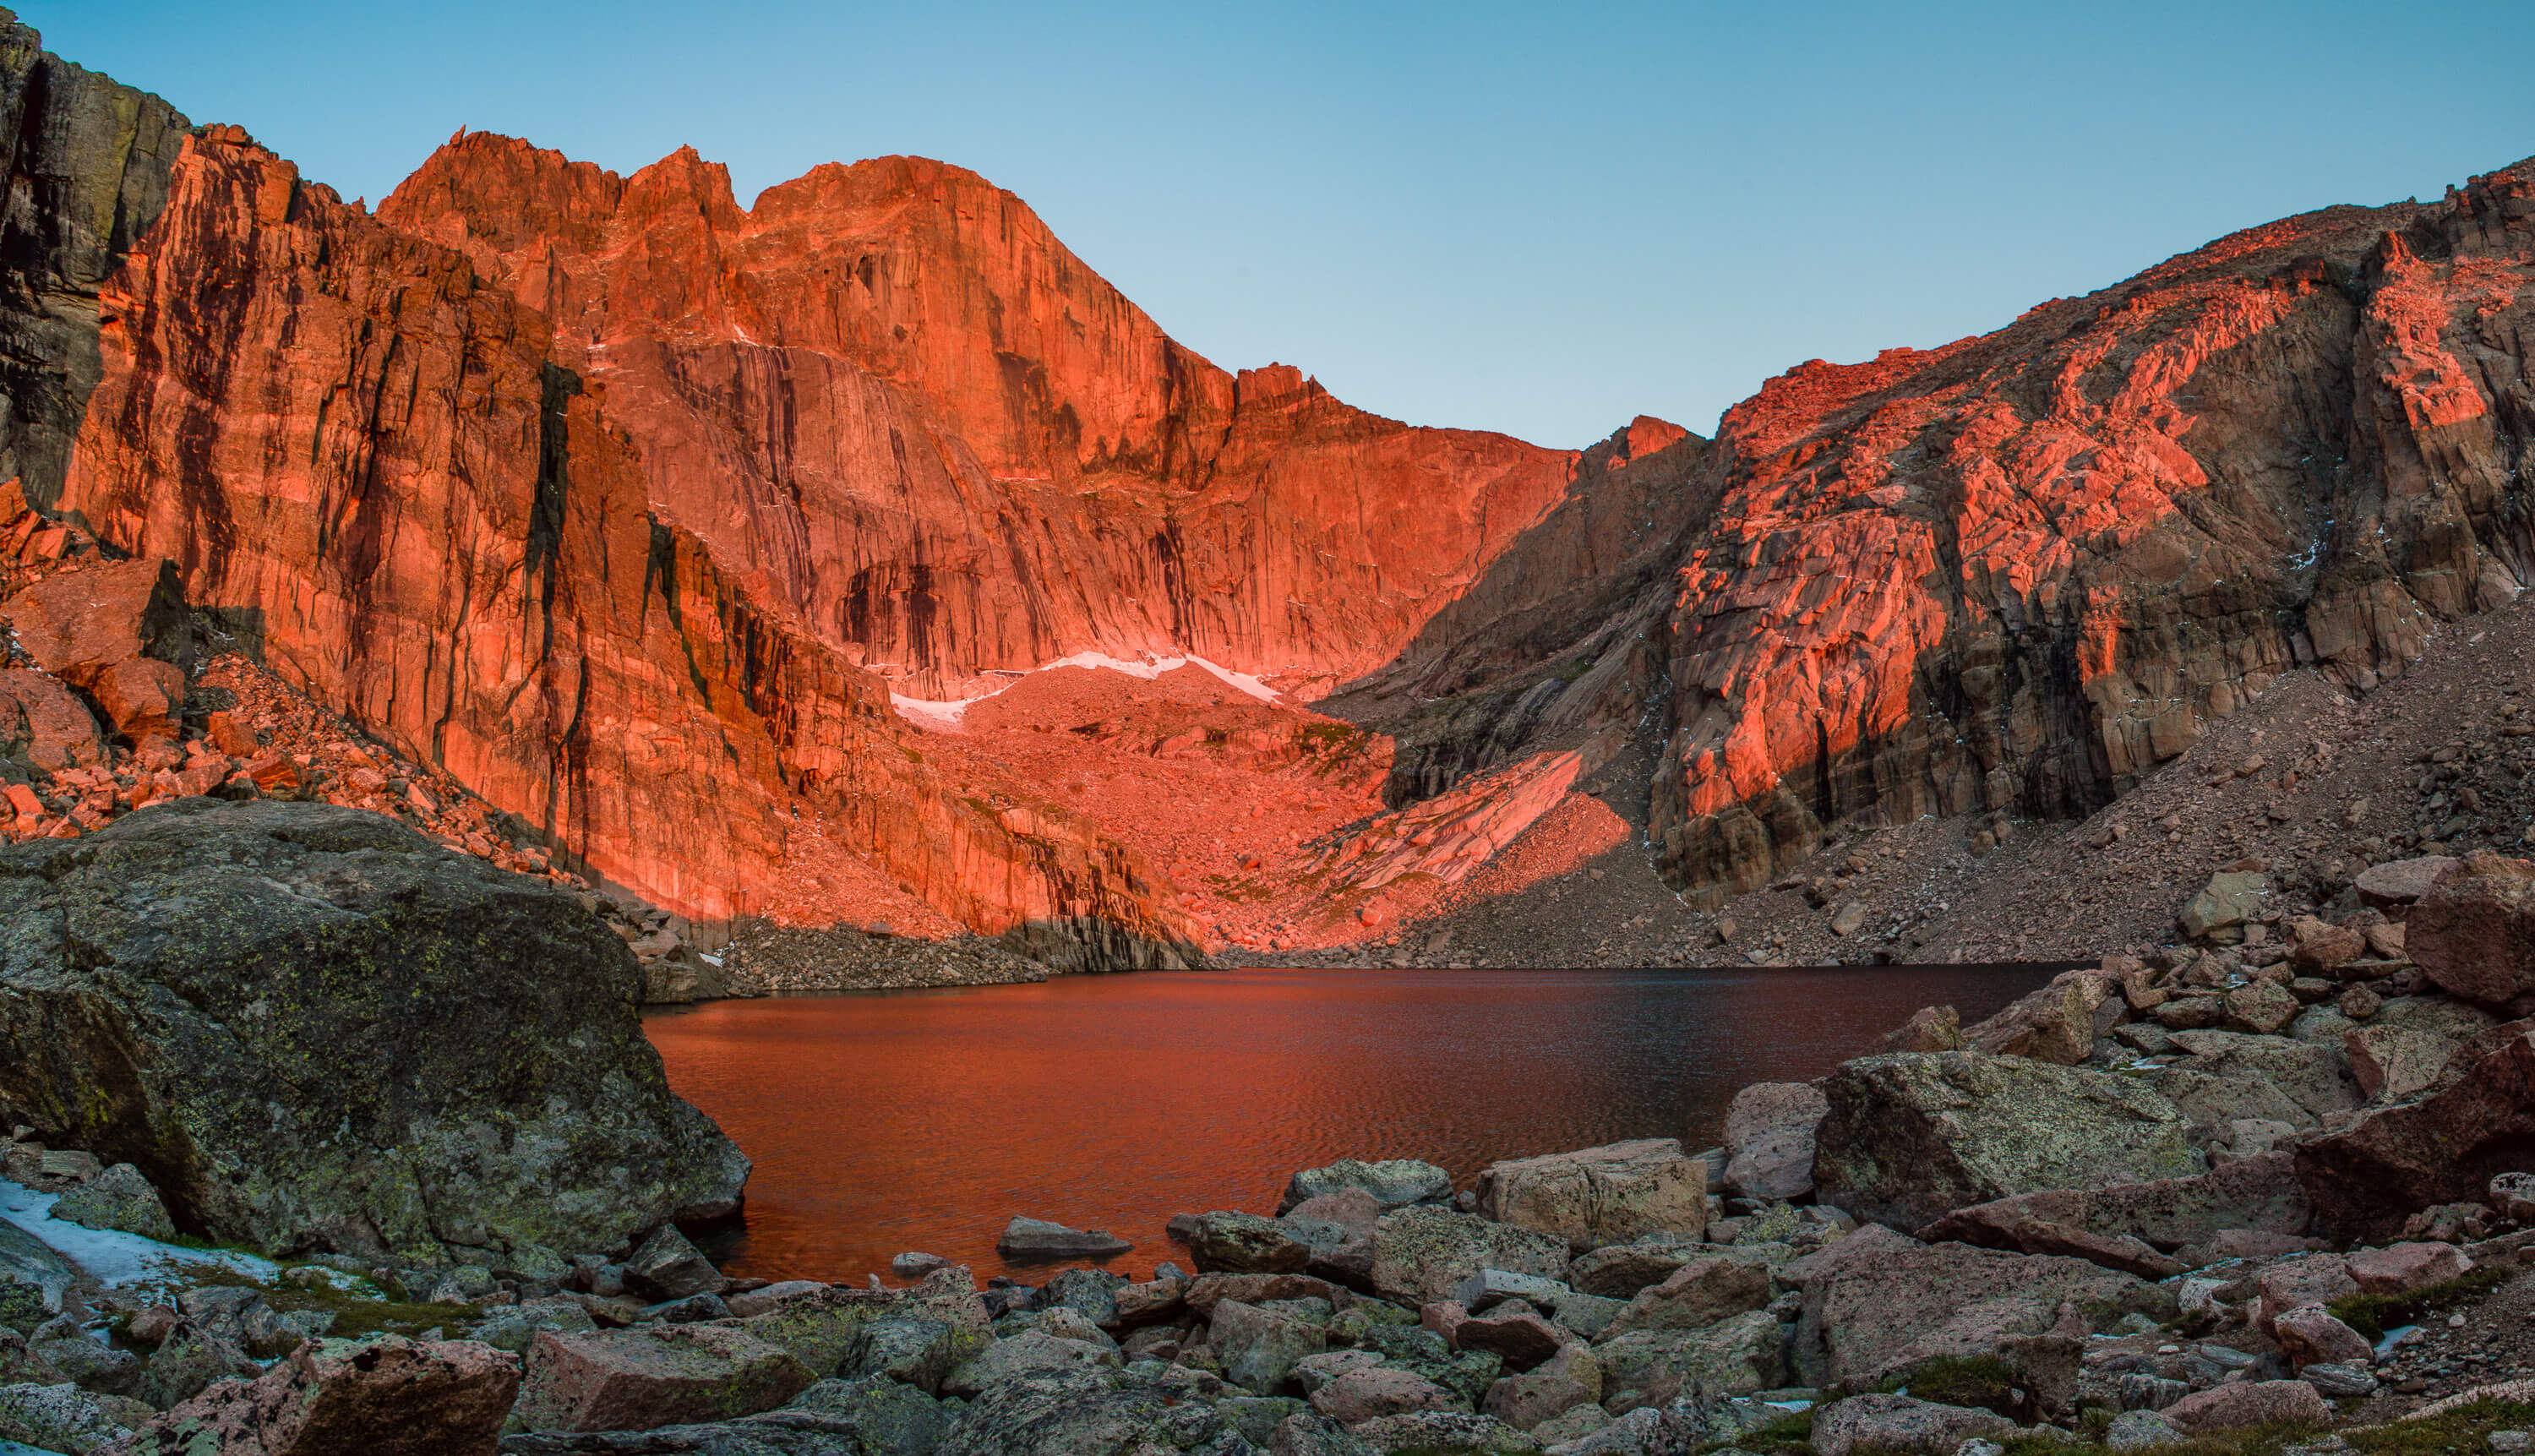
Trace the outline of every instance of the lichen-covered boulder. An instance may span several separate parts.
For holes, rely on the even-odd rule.
[[[1330,1165],[1298,1171],[1291,1177],[1277,1209],[1279,1217],[1290,1212],[1305,1202],[1346,1189],[1358,1189],[1372,1196],[1383,1210],[1450,1200],[1453,1190],[1449,1172],[1423,1161],[1399,1159],[1369,1162],[1346,1158]]]
[[[1570,1252],[1565,1238],[1438,1207],[1414,1206],[1386,1213],[1377,1223],[1369,1243],[1365,1280],[1379,1297],[1412,1307],[1451,1298],[1462,1282],[1486,1268],[1558,1280],[1564,1273]]]
[[[1577,1254],[1652,1233],[1675,1233],[1696,1238],[1705,1228],[1707,1167],[1684,1154],[1678,1139],[1637,1140],[1564,1153],[1497,1162],[1479,1175],[1476,1187],[1478,1211],[1489,1219],[1564,1237]]]
[[[518,1358],[474,1342],[420,1343],[393,1336],[371,1339],[310,1341],[253,1380],[222,1381],[149,1423],[121,1450],[122,1456],[194,1456],[204,1453],[254,1453],[258,1456],[322,1456],[356,1450],[374,1456],[491,1456],[521,1382]]]
[[[1817,1133],[1815,1179],[1819,1198],[1858,1218],[1909,1231],[1923,1227],[1954,1209],[2025,1192],[2184,1176],[2203,1171],[2183,1115],[2165,1097],[2121,1076],[2021,1058],[1956,1051],[1940,1053],[1889,1053],[1848,1061],[1822,1084],[1830,1107]]]
[[[446,1245],[601,1249],[674,1218],[732,1209],[748,1163],[704,1113],[673,1095],[638,1022],[639,972],[628,949],[561,888],[455,854],[381,814],[322,805],[194,799],[153,807],[77,840],[40,840],[0,852],[0,1109],[45,1139],[133,1165],[161,1195],[180,1230],[277,1254],[320,1250],[437,1263]]]
[[[94,1179],[63,1193],[51,1212],[55,1219],[98,1230],[126,1232],[161,1241],[172,1239],[177,1232],[160,1196],[132,1165],[117,1163]]]

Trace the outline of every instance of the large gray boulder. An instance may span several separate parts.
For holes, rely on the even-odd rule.
[[[1799,1378],[1806,1384],[1870,1386],[1941,1358],[1997,1355],[2038,1386],[2046,1402],[2073,1386],[2077,1354],[2084,1334],[2135,1311],[2158,1319],[2174,1313],[2172,1290],[2080,1259],[2020,1254],[1950,1243],[1923,1245],[1881,1228],[1868,1228],[1785,1267],[1780,1277],[1803,1288],[1802,1309],[1792,1355]],[[2062,1306],[2072,1306],[2082,1328],[2063,1329]]]
[[[981,1390],[936,1449],[936,1456],[1010,1456],[1023,1451],[1043,1456],[1125,1456],[1129,1453],[1172,1451],[1230,1453],[1253,1449],[1218,1409],[1160,1378],[1096,1366],[1023,1369]]]
[[[640,974],[627,947],[560,888],[458,855],[382,815],[332,806],[189,798],[150,808],[77,840],[40,840],[0,852],[0,1110],[46,1140],[134,1165],[164,1198],[179,1229],[276,1255],[318,1250],[437,1263],[445,1247],[601,1249],[669,1220],[735,1208],[749,1164],[704,1113],[673,1095],[636,1018]]]
[[[1812,1190],[1817,1131],[1828,1106],[1819,1088],[1805,1083],[1759,1083],[1742,1088],[1729,1107],[1724,1125],[1724,1147],[1728,1157],[1722,1178],[1728,1190],[1747,1198],[1781,1200],[1798,1198]]]
[[[1277,1209],[1279,1217],[1309,1201],[1347,1189],[1358,1189],[1372,1196],[1383,1210],[1450,1200],[1453,1189],[1447,1171],[1422,1161],[1402,1159],[1372,1161],[1344,1159],[1330,1165],[1298,1171],[1291,1177]]]
[[[11,1222],[0,1219],[0,1327],[28,1334],[64,1310],[64,1298],[80,1278],[77,1270],[53,1248]]]
[[[2013,1057],[1955,1051],[1939,1053],[1890,1053],[1848,1061],[1823,1083],[1829,1108],[1818,1132],[1814,1173],[1819,1197],[1857,1218],[1906,1230],[1920,1228],[1953,1209],[2020,1193],[2055,1188],[2093,1188],[2124,1181],[2184,1176],[2203,1170],[2182,1115],[2167,1099],[2122,1076]]]
[[[1555,1280],[1564,1275],[1570,1251],[1566,1238],[1441,1208],[1421,1205],[1398,1209],[1382,1216],[1366,1243],[1363,1279],[1379,1297],[1413,1307],[1453,1298],[1461,1284],[1482,1270],[1492,1269]]]
[[[1684,1155],[1678,1139],[1639,1139],[1566,1153],[1497,1162],[1479,1175],[1476,1185],[1478,1211],[1487,1218],[1566,1238],[1575,1254],[1659,1232],[1698,1237],[1705,1229],[1707,1165]]]

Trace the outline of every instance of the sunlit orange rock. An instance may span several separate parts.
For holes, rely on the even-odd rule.
[[[1665,871],[1705,900],[1762,884],[1846,817],[1875,823],[1993,809],[2043,817],[2090,812],[2297,665],[2363,688],[2403,670],[2439,622],[2508,602],[2535,575],[2524,450],[2535,282],[2535,165],[2519,164],[2428,205],[2333,209],[2239,233],[2094,295],[2044,303],[1998,333],[1852,366],[1803,364],[1727,413],[1713,459],[1718,507],[1683,544],[1668,610],[1670,738],[1653,791]]]

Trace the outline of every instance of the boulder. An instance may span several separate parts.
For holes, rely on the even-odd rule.
[[[0,1218],[0,1326],[25,1334],[64,1311],[64,1299],[80,1277],[78,1269],[50,1246],[8,1220]]]
[[[2226,1382],[2189,1396],[2162,1413],[2169,1422],[2194,1436],[2227,1430],[2275,1424],[2323,1424],[2332,1419],[2332,1406],[2310,1384],[2297,1380]]]
[[[1824,1082],[1829,1109],[1819,1132],[1814,1173],[1821,1198],[1856,1218],[1915,1230],[1959,1207],[2041,1189],[2094,1188],[2117,1182],[2185,1176],[2201,1171],[2181,1113],[2165,1099],[2126,1078],[2091,1070],[1967,1051],[1939,1053],[1889,1053],[1848,1061]]]
[[[2299,1369],[2318,1363],[2365,1366],[2373,1361],[2373,1343],[2319,1305],[2305,1305],[2282,1312],[2272,1320],[2271,1329],[2284,1353]]]
[[[2097,970],[2069,971],[1986,1020],[1962,1031],[1963,1040],[1968,1048],[1996,1055],[2013,1055],[2065,1065],[2080,1063],[2091,1054],[2096,1040],[2121,1020],[2127,1006],[2119,977]]]
[[[1372,1162],[1345,1159],[1327,1166],[1299,1171],[1292,1175],[1276,1211],[1281,1216],[1294,1210],[1299,1204],[1346,1189],[1357,1189],[1371,1196],[1383,1210],[1449,1201],[1453,1191],[1447,1171],[1421,1161],[1400,1159]]]
[[[1508,1370],[1526,1371],[1548,1360],[1575,1337],[1525,1304],[1508,1304],[1490,1313],[1461,1319],[1453,1326],[1449,1340],[1457,1350],[1485,1352],[1499,1357]]]
[[[2104,1432],[2105,1443],[2112,1450],[2123,1453],[2151,1450],[2184,1442],[2191,1437],[2159,1411],[2147,1409],[2133,1409],[2116,1416]]]
[[[1313,1247],[1277,1221],[1253,1214],[1219,1211],[1200,1216],[1189,1229],[1185,1241],[1200,1272],[1252,1273],[1295,1273],[1306,1269],[1313,1256]]]
[[[1029,1329],[1009,1337],[993,1341],[957,1366],[942,1383],[942,1394],[969,1398],[1000,1384],[1029,1375],[1062,1374],[1122,1366],[1122,1353],[1106,1345],[1064,1338],[1039,1329]]]
[[[2398,911],[2410,906],[2424,896],[2435,881],[2458,861],[2449,856],[2431,855],[2378,864],[2363,870],[2356,878],[2354,887],[2364,904],[2382,910]]]
[[[2232,945],[2243,939],[2243,926],[2261,916],[2270,890],[2266,878],[2258,872],[2235,870],[2217,872],[2178,913],[2178,922],[2186,937]]]
[[[2535,1022],[2516,1022],[2495,1029],[2454,1054],[2438,1083],[2406,1102],[2366,1112],[2341,1130],[2305,1140],[2294,1149],[2295,1167],[2324,1228],[2335,1239],[2382,1242],[2399,1237],[2405,1219],[2434,1205],[2479,1201],[2496,1173],[2520,1170],[2523,1148],[2535,1141]]]
[[[664,1225],[647,1237],[623,1263],[626,1280],[636,1293],[657,1301],[680,1300],[702,1294],[717,1294],[727,1283],[719,1272],[674,1226]]]
[[[1592,1347],[1607,1389],[1651,1392],[1661,1389],[1688,1390],[1694,1383],[1715,1395],[1746,1395],[1786,1385],[1788,1376],[1783,1330],[1774,1314],[1755,1309],[1699,1329],[1640,1329],[1608,1338]]]
[[[1366,1283],[1381,1298],[1412,1307],[1451,1298],[1463,1282],[1485,1268],[1556,1279],[1564,1273],[1570,1251],[1566,1238],[1433,1206],[1411,1206],[1388,1212],[1378,1221],[1367,1251]]]
[[[2462,1042],[2428,1031],[2396,1025],[2380,1024],[2355,1027],[2344,1034],[2344,1045],[2357,1084],[2374,1101],[2388,1103],[2402,1101],[2432,1085]]]
[[[131,1164],[121,1162],[105,1170],[99,1176],[61,1195],[51,1211],[53,1218],[92,1229],[130,1233],[163,1242],[175,1238],[177,1231],[159,1195]]]
[[[2070,1307],[2089,1328],[2106,1326],[2128,1312],[2165,1318],[2176,1308],[2172,1290],[2075,1258],[2016,1254],[1950,1243],[1920,1245],[1888,1231],[1864,1230],[1783,1269],[1781,1278],[1801,1284],[1803,1300],[1793,1354],[1799,1374],[1810,1384],[1874,1384],[1938,1357],[2005,1354],[2012,1363],[2050,1364],[2058,1360],[2057,1350],[2028,1344],[2058,1338],[2062,1307]]]
[[[146,1424],[122,1450],[125,1456],[333,1456],[349,1451],[371,1456],[492,1456],[522,1380],[520,1360],[474,1342],[421,1343],[394,1336],[307,1342],[252,1381],[223,1381]]]
[[[947,1328],[953,1361],[963,1361],[983,1349],[993,1338],[992,1321],[965,1266],[954,1266],[931,1273],[912,1287],[895,1291],[823,1287],[782,1300],[775,1308],[738,1320],[738,1326],[755,1338],[784,1350],[815,1372],[835,1371],[852,1350],[862,1326],[869,1321],[897,1318],[931,1320]]]
[[[0,1097],[47,1138],[134,1165],[164,1198],[178,1228],[273,1253],[319,1250],[441,1263],[445,1244],[601,1248],[685,1213],[735,1208],[748,1163],[704,1113],[673,1095],[634,1013],[639,974],[625,946],[560,888],[455,854],[385,816],[319,804],[224,803],[198,797],[129,816],[76,840],[40,840],[0,852]]]
[[[2405,949],[2431,981],[2455,996],[2521,1014],[2535,1012],[2535,862],[2478,850],[2446,868],[2432,883],[2405,918]]]
[[[97,765],[105,760],[105,746],[96,722],[85,705],[57,680],[31,669],[0,669],[0,697],[16,703],[25,721],[23,756],[29,767],[49,773]]]
[[[1682,1266],[1656,1286],[1641,1290],[1600,1334],[1605,1339],[1642,1329],[1698,1329],[1768,1303],[1771,1294],[1771,1273],[1765,1265],[1719,1257],[1702,1257]]]
[[[131,738],[176,735],[175,716],[192,661],[192,633],[176,567],[168,561],[135,560],[48,578],[26,587],[0,606],[0,613],[37,667],[96,699],[107,711],[109,722]]]
[[[999,1237],[997,1249],[1006,1258],[1020,1261],[1051,1261],[1076,1258],[1105,1259],[1131,1250],[1133,1242],[1113,1235],[1104,1230],[1080,1231],[1058,1223],[1015,1216]]]
[[[2279,1152],[2231,1163],[2205,1173],[2086,1189],[2055,1189],[2023,1194],[1956,1210],[1918,1232],[1924,1242],[1955,1241],[2034,1252],[2056,1251],[2024,1247],[2022,1230],[2036,1225],[2078,1230],[2115,1239],[2133,1239],[2165,1253],[2209,1241],[2225,1231],[2263,1231],[2286,1235],[2301,1235],[2313,1220],[2313,1210],[2289,1153]]]
[[[1769,1200],[1796,1199],[1812,1191],[1816,1131],[1828,1107],[1821,1090],[1805,1083],[1759,1083],[1741,1089],[1729,1107],[1725,1120],[1724,1145],[1728,1158],[1722,1176],[1727,1190],[1742,1197]]]
[[[1638,1140],[1567,1153],[1497,1162],[1479,1175],[1476,1187],[1479,1214],[1491,1220],[1562,1237],[1577,1253],[1653,1233],[1675,1233],[1697,1237],[1706,1227],[1706,1170],[1704,1164],[1684,1155],[1678,1139]]]
[[[1190,1398],[1187,1387],[1140,1373],[1096,1366],[1022,1368],[982,1387],[951,1426],[932,1456],[1016,1456],[1020,1453],[1043,1453],[1047,1456],[1125,1456],[1130,1453],[1206,1452],[1232,1456],[1249,1444],[1218,1406]]]
[[[1832,1403],[1817,1414],[1809,1443],[1818,1456],[1845,1456],[1880,1451],[1950,1453],[1965,1442],[1980,1438],[2000,1438],[2016,1433],[2015,1423],[1989,1411],[1933,1404],[1897,1394],[1865,1394]]]
[[[958,1348],[953,1329],[942,1321],[911,1315],[889,1315],[866,1320],[859,1327],[834,1373],[849,1379],[884,1377],[936,1394],[964,1352]],[[1042,1316],[1042,1328],[1061,1337],[1102,1342],[1108,1339],[1072,1310],[1059,1309]],[[1070,1324],[1072,1328],[1056,1328],[1060,1321]]]
[[[139,1398],[155,1408],[166,1409],[187,1401],[218,1382],[234,1377],[252,1379],[262,1372],[239,1343],[207,1324],[188,1319],[178,1322],[146,1359],[137,1390]]]
[[[1453,1409],[1457,1402],[1453,1394],[1413,1371],[1391,1365],[1371,1365],[1348,1370],[1320,1385],[1308,1398],[1314,1410],[1348,1426],[1385,1416],[1419,1411]]]
[[[1281,1312],[1227,1298],[1216,1302],[1209,1317],[1206,1341],[1222,1363],[1225,1378],[1260,1394],[1274,1394],[1286,1383],[1298,1361],[1326,1350],[1325,1327]]]
[[[2291,990],[2268,981],[2256,981],[2246,985],[2230,990],[2222,999],[2227,1021],[2231,1027],[2249,1033],[2268,1035],[2280,1031],[2294,1021],[2303,1005]]]
[[[2356,1249],[2343,1258],[2351,1279],[2363,1294],[2396,1297],[2462,1277],[2475,1267],[2473,1260],[2452,1244],[2437,1242],[2404,1242],[2381,1247]]]
[[[734,1326],[688,1324],[575,1334],[541,1330],[529,1346],[517,1411],[523,1426],[534,1430],[632,1430],[746,1415],[778,1406],[812,1384],[815,1373],[786,1351]]]
[[[1902,1025],[1882,1038],[1882,1049],[1886,1052],[1907,1052],[1930,1053],[1964,1049],[1965,1043],[1956,1007],[1947,1006],[1921,1008]]]
[[[2277,1320],[2295,1310],[2324,1306],[2360,1292],[2342,1256],[2324,1253],[2308,1256],[2293,1256],[2267,1265],[2255,1274],[2251,1317],[2257,1326],[2267,1331]]]
[[[0,1442],[20,1442],[37,1452],[61,1452],[73,1456],[101,1451],[130,1435],[131,1429],[151,1416],[148,1406],[109,1395],[99,1395],[71,1384],[19,1383],[0,1385]]]
[[[1636,1243],[1608,1246],[1576,1257],[1568,1267],[1567,1282],[1576,1289],[1589,1295],[1625,1300],[1633,1298],[1641,1291],[1661,1283],[1682,1267],[1702,1254],[1699,1244],[1666,1242],[1653,1244]]]
[[[1579,1406],[1590,1404],[1592,1398],[1585,1388],[1570,1378],[1544,1369],[1501,1378],[1490,1387],[1481,1405],[1481,1412],[1520,1430],[1532,1431],[1545,1423]]]
[[[1352,1428],[1352,1434],[1373,1451],[1386,1456],[1529,1456],[1543,1449],[1531,1436],[1492,1417],[1470,1413],[1426,1411],[1380,1417]]]

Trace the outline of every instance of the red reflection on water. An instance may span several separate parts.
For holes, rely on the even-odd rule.
[[[903,1249],[926,1249],[987,1273],[1044,1274],[1046,1266],[1008,1271],[992,1244],[1015,1214],[1108,1229],[1138,1245],[1108,1267],[1140,1277],[1161,1259],[1185,1256],[1161,1233],[1172,1214],[1231,1207],[1270,1213],[1290,1171],[1344,1157],[1417,1157],[1446,1166],[1462,1184],[1488,1162],[1634,1137],[1675,1136],[1694,1148],[1712,1145],[1730,1096],[1748,1082],[1818,1077],[1924,1005],[1954,1003],[1968,1023],[2036,986],[2049,973],[2015,968],[1936,967],[1816,971],[1256,971],[1062,978],[1043,984],[723,1002],[646,1019],[675,1088],[716,1117],[755,1162],[745,1233],[727,1251],[734,1274],[858,1280]]]

